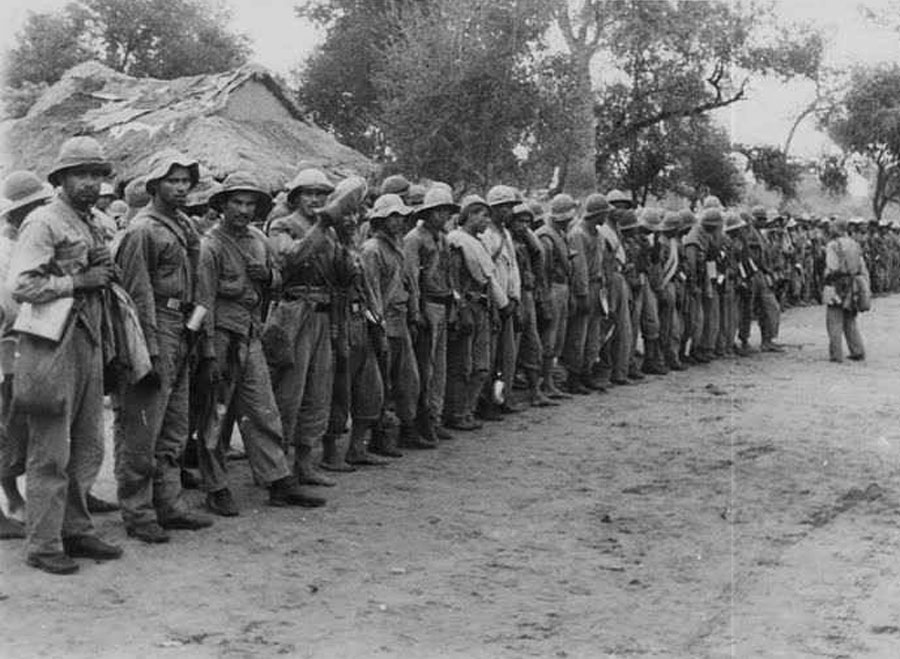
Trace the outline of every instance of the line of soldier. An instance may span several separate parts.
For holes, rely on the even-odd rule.
[[[835,218],[816,218],[808,216],[791,217],[787,215],[775,215],[761,229],[770,242],[777,246],[775,267],[776,295],[783,309],[822,303],[823,275],[825,268],[825,256],[829,230]],[[878,295],[900,291],[900,226],[887,221],[866,220],[858,217],[848,219],[849,235],[861,245],[865,259],[870,265],[873,294]]]
[[[51,573],[69,574],[79,569],[73,558],[117,559],[123,550],[96,537],[87,499],[103,459],[103,392],[113,397],[116,490],[127,534],[146,543],[167,543],[170,529],[206,529],[213,518],[187,508],[183,497],[185,448],[192,439],[208,511],[221,516],[239,515],[227,475],[227,456],[234,427],[239,431],[256,482],[268,488],[270,505],[316,507],[326,501],[308,487],[335,485],[322,471],[343,472],[385,464],[406,449],[424,449],[522,410],[512,391],[523,387],[527,404],[540,407],[722,357],[749,354],[751,322],[759,320],[763,350],[776,352],[780,309],[776,294],[776,246],[760,227],[769,221],[765,210],[728,211],[710,197],[699,214],[634,209],[630,196],[618,191],[588,196],[582,203],[563,193],[550,200],[549,211],[504,184],[456,202],[449,186],[436,182],[426,189],[398,176],[388,177],[368,200],[366,181],[352,176],[334,185],[322,171],[304,168],[275,201],[251,173],[235,172],[218,185],[201,185],[199,162],[178,152],[162,151],[125,190],[125,200],[97,209],[102,186],[114,172],[98,142],[86,136],[64,142],[46,185],[29,172],[16,172],[5,180],[7,237],[12,245],[4,310],[4,364],[3,483],[11,502],[17,476],[27,473],[25,530],[3,518],[5,535],[26,535],[27,563]],[[36,360],[48,346],[10,329],[18,304],[39,305],[74,297],[55,381],[64,384],[60,414],[34,414],[15,402],[32,374],[18,371],[11,355]],[[109,311],[123,308],[135,319],[147,359],[122,357],[136,342]]]

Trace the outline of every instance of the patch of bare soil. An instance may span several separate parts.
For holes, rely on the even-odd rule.
[[[900,651],[900,571],[895,557],[900,547],[897,480],[900,437],[897,420],[900,297],[880,299],[861,322],[870,360],[863,363],[828,363],[822,308],[790,310],[783,320],[781,337],[789,352],[725,361],[564,403],[551,411],[531,410],[443,444],[438,451],[412,452],[389,467],[342,475],[325,508],[314,510],[269,509],[245,462],[232,463],[232,481],[243,514],[203,532],[176,532],[171,544],[151,547],[127,538],[116,515],[97,518],[100,533],[126,547],[124,559],[104,564],[85,563],[75,577],[48,576],[24,565],[21,541],[0,543],[0,656],[9,657],[572,657],[896,657]],[[113,499],[114,487],[108,463],[96,491]]]

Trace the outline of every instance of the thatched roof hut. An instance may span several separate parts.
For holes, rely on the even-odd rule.
[[[124,181],[146,173],[147,159],[163,147],[173,147],[199,160],[215,179],[237,170],[253,171],[272,191],[280,189],[296,174],[299,165],[320,167],[337,178],[353,173],[365,176],[374,171],[374,164],[360,153],[339,143],[333,136],[309,121],[292,101],[287,90],[265,69],[251,65],[223,73],[166,80],[127,77],[93,61],[75,66],[41,96],[25,117],[2,127],[3,169],[30,169],[42,176],[48,172],[63,140],[75,135],[91,135],[101,142],[114,165],[117,180]]]

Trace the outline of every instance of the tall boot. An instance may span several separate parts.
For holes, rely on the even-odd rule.
[[[366,441],[366,434],[372,424],[360,421],[353,424],[350,435],[350,441],[345,460],[349,465],[362,465],[383,466],[390,462],[378,457],[367,450]]]
[[[647,374],[662,375],[666,375],[668,371],[661,357],[660,348],[658,339],[649,340],[645,340],[646,347],[644,361],[642,367],[642,372]]]
[[[437,441],[430,441],[419,434],[414,423],[409,422],[401,424],[398,439],[398,444],[401,448],[416,449],[434,449],[437,445]]]
[[[541,379],[540,372],[536,369],[528,369],[526,373],[529,391],[529,402],[532,407],[540,407],[557,406],[558,404],[546,396],[541,390]]]
[[[399,458],[404,455],[397,447],[397,439],[398,423],[395,416],[390,412],[386,412],[382,416],[372,427],[371,441],[369,447],[369,452],[377,455],[394,458]]]
[[[584,385],[582,375],[569,370],[566,386],[567,391],[572,394],[583,395],[591,394],[591,390]]]
[[[298,445],[296,449],[295,458],[295,468],[297,477],[300,484],[307,485],[334,486],[335,482],[317,471],[314,466],[312,456],[313,448],[305,445]]]
[[[563,399],[571,399],[571,395],[564,392],[558,388],[553,375],[553,358],[545,358],[543,362],[541,390],[547,397],[554,400]]]
[[[319,465],[321,469],[334,472],[351,472],[356,471],[353,466],[345,462],[344,453],[339,445],[339,436],[329,433],[323,439],[323,451],[322,460]]]

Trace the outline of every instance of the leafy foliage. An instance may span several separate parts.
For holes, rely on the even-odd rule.
[[[10,87],[21,88],[26,83],[55,83],[71,66],[92,59],[99,59],[115,70],[138,77],[170,78],[228,70],[246,61],[250,51],[248,37],[228,31],[223,27],[231,17],[223,5],[212,0],[84,0],[81,4],[71,3],[57,12],[31,13],[7,58],[6,82]]]
[[[797,193],[797,186],[803,171],[803,166],[796,162],[790,160],[780,148],[772,146],[757,146],[755,147],[744,147],[740,150],[748,159],[748,166],[757,180],[764,184],[766,188],[779,192],[786,199],[794,198]]]
[[[829,134],[847,153],[865,155],[872,163],[875,169],[872,208],[876,218],[880,219],[888,203],[900,203],[900,65],[891,64],[870,68],[858,68],[852,73],[850,85],[841,105],[821,119]]]

